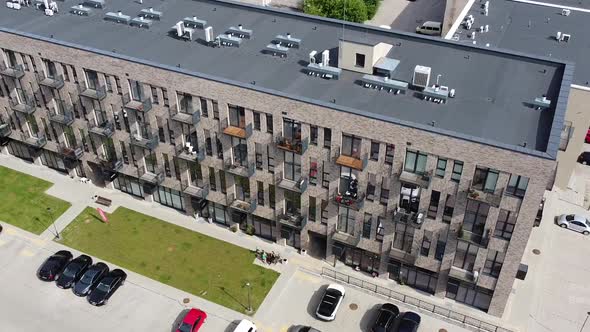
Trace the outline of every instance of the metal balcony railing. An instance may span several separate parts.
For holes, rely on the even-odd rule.
[[[341,154],[340,148],[336,148],[334,154],[334,160],[336,164],[347,167],[362,171],[365,169],[368,163],[368,152],[362,155],[354,156],[350,156]]]
[[[114,126],[112,122],[106,121],[98,125],[93,122],[95,121],[89,121],[88,124],[88,131],[96,135],[108,138],[112,137],[114,133]]]
[[[186,194],[203,199],[206,199],[209,193],[209,185],[195,186],[191,184],[190,185],[188,180],[185,180],[181,181],[181,191]]]
[[[469,186],[467,190],[467,194],[468,198],[480,201],[497,207],[501,205],[500,204],[502,199],[504,188],[496,188],[492,190],[481,189],[478,185],[476,188],[473,184],[473,180],[469,181]]]
[[[253,128],[251,123],[245,126],[244,128],[230,125],[228,120],[227,118],[225,119],[220,120],[220,131],[227,135],[231,136],[245,139],[249,138],[252,134],[253,132]]]
[[[422,212],[417,212],[407,211],[403,208],[395,208],[393,211],[393,222],[399,222],[408,224],[412,223],[415,228],[420,228],[425,220],[426,215]]]
[[[132,98],[132,97],[129,93],[125,93],[122,97],[123,104],[126,110],[127,109],[128,109],[140,112],[147,112],[151,110],[152,108],[152,103],[150,98],[148,97],[144,97],[139,99],[139,100]]]
[[[0,63],[0,74],[6,76],[13,78],[18,79],[22,78],[25,74],[24,68],[22,64],[18,64],[14,66],[7,66],[3,63]]]
[[[285,179],[282,171],[276,173],[276,184],[281,188],[292,191],[300,193],[304,193],[307,189],[308,183],[308,179],[302,175],[298,180],[294,181],[289,179]]]
[[[355,234],[351,234],[336,230],[332,233],[331,239],[334,241],[349,245],[350,246],[356,247],[359,243],[361,238],[361,233],[359,232],[352,232]]]
[[[115,157],[108,157],[108,156],[104,154],[100,154],[98,157],[101,166],[105,169],[115,172],[119,171],[123,166],[123,162],[121,159],[117,159],[115,155]]]
[[[71,147],[66,146],[64,143],[58,143],[58,151],[63,155],[66,157],[71,159],[78,160],[83,156],[84,152],[83,148],[79,146]]]
[[[9,137],[12,131],[12,130],[9,124],[5,123],[1,123],[0,126],[0,137]]]
[[[105,98],[107,93],[106,91],[106,87],[101,85],[98,85],[94,87],[89,87],[87,83],[83,81],[78,84],[78,92],[80,96],[86,97],[91,99],[100,100],[104,99]]]
[[[304,154],[308,147],[308,138],[300,139],[293,138],[289,137],[283,137],[282,134],[275,138],[275,144],[277,148],[287,151],[292,152],[299,154]]]
[[[63,110],[59,112],[58,113],[56,109],[49,109],[48,114],[49,112],[49,120],[63,125],[70,126],[74,121],[74,115],[72,111],[67,110]]]
[[[250,177],[254,175],[256,169],[255,168],[255,163],[247,163],[247,166],[242,166],[238,164],[235,164],[228,158],[224,160],[224,166],[225,170],[232,174],[244,177]]]
[[[257,206],[257,200],[254,198],[245,199],[241,200],[236,198],[234,193],[230,193],[227,197],[228,206],[233,209],[243,212],[248,213],[253,213]]]
[[[130,142],[134,145],[145,149],[152,150],[159,144],[159,138],[157,134],[158,133],[151,133],[146,136],[148,137],[143,137],[139,135],[137,131],[133,131],[130,136],[131,137]]]
[[[36,108],[33,102],[28,97],[23,99],[23,101],[19,102],[15,101],[17,100],[9,99],[9,105],[12,110],[25,114],[32,114],[35,112]]]
[[[277,216],[277,221],[282,224],[285,225],[296,228],[301,229],[305,227],[307,220],[306,216],[301,214],[302,213],[282,213],[278,215]]]
[[[409,182],[417,185],[425,189],[429,188],[432,178],[432,171],[428,171],[423,173],[419,173],[411,172],[404,170],[403,165],[399,174],[400,180],[404,182]]]
[[[199,110],[194,110],[192,107],[185,111],[180,110],[178,105],[173,105],[170,109],[170,116],[172,120],[185,124],[194,125],[198,124],[201,118]]]
[[[26,134],[21,132],[20,135],[21,140],[25,143],[36,148],[42,148],[47,143],[47,139],[46,138],[42,133],[38,133],[37,136],[30,136]]]
[[[164,180],[165,176],[163,170],[160,168],[155,168],[153,172],[149,172],[144,168],[146,167],[138,167],[138,178],[142,181],[150,183],[155,185],[159,185]]]
[[[190,148],[188,146],[180,144],[175,145],[175,152],[177,157],[184,160],[193,162],[197,161],[199,162],[204,160],[205,156],[205,152],[203,148],[201,148],[203,147],[195,149],[192,145]]]
[[[485,248],[488,245],[490,236],[490,230],[485,230],[483,234],[479,234],[459,228],[457,235],[458,238],[478,245]]]
[[[336,204],[340,206],[350,208],[358,211],[364,206],[365,198],[365,193],[358,193],[356,198],[354,198],[338,192],[339,191],[334,191],[331,195],[331,200]]]
[[[50,77],[45,74],[46,73],[42,71],[42,72],[35,73],[38,84],[41,85],[51,88],[57,89],[61,89],[64,85],[64,78],[61,74]]]

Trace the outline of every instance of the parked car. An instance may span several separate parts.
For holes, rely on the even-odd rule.
[[[59,276],[56,280],[56,285],[60,288],[65,289],[69,288],[77,281],[81,278],[83,274],[92,263],[92,258],[86,255],[81,255],[76,258],[70,261],[67,265],[64,270]]]
[[[585,151],[581,153],[577,160],[578,163],[580,163],[584,165],[586,165],[590,164],[590,151]]]
[[[127,275],[125,272],[120,269],[114,269],[106,274],[99,282],[97,286],[90,292],[87,299],[90,304],[98,306],[106,304],[110,298],[116,291],[119,287],[123,285],[126,279]]]
[[[294,326],[288,331],[293,332],[322,332],[310,326]]]
[[[421,316],[414,312],[404,312],[401,316],[400,322],[399,323],[397,327],[397,332],[414,332],[418,331],[419,326],[421,322]]]
[[[331,321],[335,319],[336,313],[345,295],[345,291],[343,287],[337,284],[330,284],[326,289],[324,294],[318,307],[316,311],[316,316],[321,319],[327,321]]]
[[[587,131],[587,133],[585,137],[585,143],[590,143],[590,127]]]
[[[62,250],[57,252],[48,258],[40,267],[37,272],[37,276],[40,280],[47,281],[54,281],[62,272],[66,266],[68,262],[72,259],[73,256],[70,251]]]
[[[78,296],[85,296],[89,294],[94,288],[98,283],[103,276],[109,272],[109,267],[104,263],[100,262],[93,265],[86,270],[80,279],[76,282],[72,288],[74,294]]]
[[[585,235],[590,234],[590,221],[581,215],[575,214],[563,214],[558,218],[557,223],[560,227],[570,229],[581,233]]]
[[[177,327],[176,332],[194,332],[198,331],[205,322],[207,315],[204,311],[198,309],[192,308],[187,312],[182,321]]]
[[[240,322],[236,327],[234,330],[234,332],[256,332],[257,330],[256,325],[252,322],[248,320],[244,319],[240,321]]]
[[[386,304],[382,304],[378,311],[376,319],[371,328],[371,332],[385,332],[389,330],[394,324],[396,319],[399,315],[400,311],[398,307],[393,304],[389,303],[384,303]]]

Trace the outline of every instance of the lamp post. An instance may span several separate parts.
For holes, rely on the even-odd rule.
[[[247,287],[248,291],[248,306],[247,310],[248,312],[252,312],[251,299],[251,285],[248,281],[245,285]]]
[[[55,224],[55,220],[54,220],[52,211],[51,207],[47,207],[47,209],[46,209],[48,212],[52,221],[52,222],[54,229],[55,233],[55,237],[58,239],[60,239],[60,236]]]
[[[590,312],[585,313],[587,314],[583,324],[580,330],[580,332],[582,332],[587,322],[589,317],[590,317]]]

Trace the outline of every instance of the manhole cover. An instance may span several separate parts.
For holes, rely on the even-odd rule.
[[[542,252],[538,249],[533,249],[532,252],[536,255],[538,255]]]
[[[352,310],[356,310],[358,309],[358,305],[354,303],[351,303],[349,306],[350,309]]]
[[[190,299],[188,298],[184,298],[183,300],[183,304],[184,303],[186,304],[190,302]]]

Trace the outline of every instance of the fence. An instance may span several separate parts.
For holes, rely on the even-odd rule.
[[[464,324],[478,329],[483,331],[496,332],[513,332],[512,330],[506,329],[501,327],[461,313],[412,297],[382,286],[327,268],[322,268],[322,275],[369,291],[419,308],[423,310],[428,311],[456,322]]]

